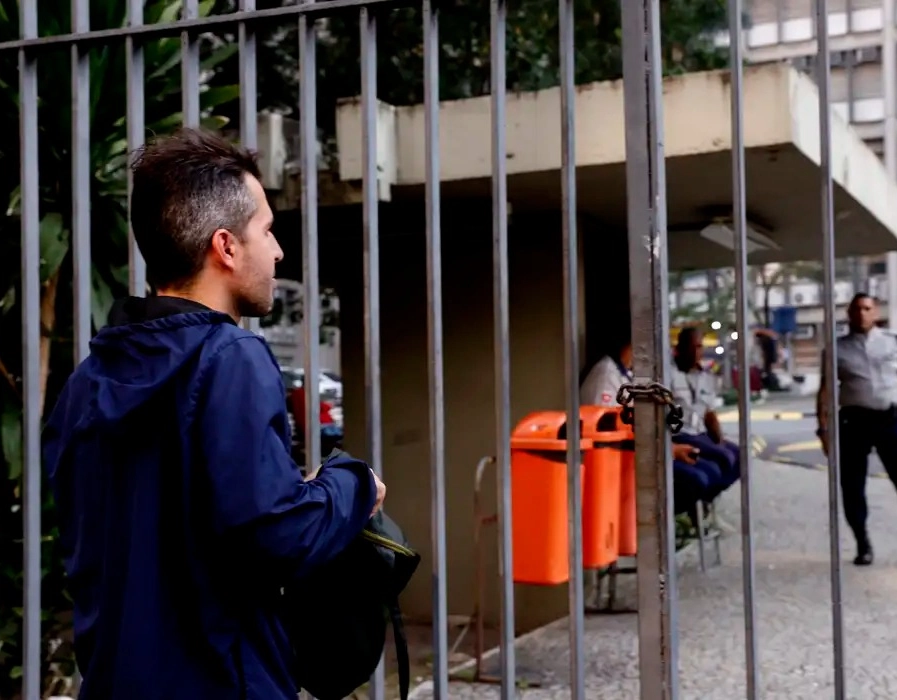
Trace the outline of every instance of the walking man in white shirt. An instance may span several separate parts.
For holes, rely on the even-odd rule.
[[[858,566],[870,566],[875,558],[866,527],[868,512],[865,492],[869,454],[874,447],[892,483],[897,484],[897,338],[877,327],[878,307],[876,300],[863,292],[855,296],[848,307],[849,333],[837,339],[837,380],[839,384],[839,417],[842,502],[846,519],[856,539],[857,553],[854,563]],[[828,406],[824,374],[817,398],[818,434],[824,452],[828,454],[829,438],[827,431]]]

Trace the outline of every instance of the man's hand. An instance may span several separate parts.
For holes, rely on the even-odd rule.
[[[699,450],[689,445],[681,444],[673,444],[673,459],[688,464],[695,464]]]
[[[371,469],[371,474],[373,477],[376,489],[376,501],[371,516],[372,518],[381,509],[386,495],[386,486]],[[318,474],[321,468],[321,465],[306,476],[306,481],[309,481],[315,478]]]
[[[371,473],[373,477],[377,493],[376,501],[371,516],[372,517],[381,510],[386,494],[386,486],[371,469]]]
[[[821,443],[821,448],[824,455],[828,457],[829,444],[828,435],[827,431],[823,428],[820,428],[819,432],[817,433]]]

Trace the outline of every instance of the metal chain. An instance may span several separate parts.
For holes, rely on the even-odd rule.
[[[658,404],[667,406],[668,410],[666,418],[666,423],[673,435],[678,434],[684,426],[684,412],[681,406],[675,402],[672,392],[665,386],[657,382],[653,382],[646,384],[625,384],[620,387],[616,399],[619,404],[623,406],[621,418],[626,425],[634,425],[634,409],[631,403],[638,398],[646,398]]]

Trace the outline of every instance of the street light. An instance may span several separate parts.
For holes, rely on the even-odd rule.
[[[713,321],[711,324],[711,328],[714,330],[719,330],[722,326],[721,322],[717,321]]]

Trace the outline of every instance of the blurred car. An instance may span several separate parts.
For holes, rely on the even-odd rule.
[[[337,375],[327,370],[322,370],[319,375],[319,406],[321,454],[326,455],[342,444],[343,433],[342,392],[342,383]],[[281,367],[282,377],[285,385],[287,409],[292,439],[291,449],[293,457],[298,465],[305,466],[305,403],[304,368]]]
[[[322,399],[334,404],[341,403],[343,394],[343,388],[341,378],[331,371],[326,369],[319,371],[319,379],[318,384],[319,390],[319,394]],[[286,367],[281,367],[281,372],[284,379],[284,383],[288,390],[304,387],[304,376],[305,372],[304,368]]]

